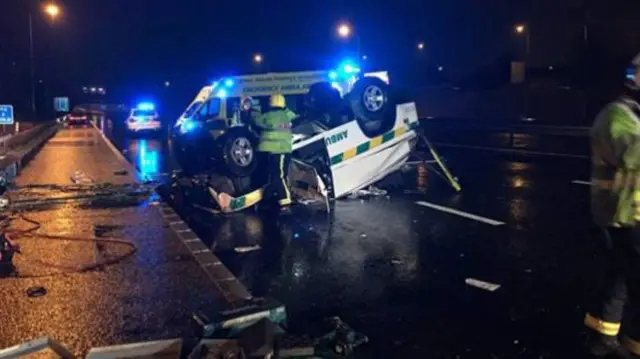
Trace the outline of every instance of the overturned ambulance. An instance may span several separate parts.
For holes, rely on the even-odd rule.
[[[322,199],[327,204],[329,200],[340,198],[374,183],[402,167],[409,157],[417,140],[418,116],[414,102],[398,103],[391,94],[387,72],[362,73],[356,64],[345,62],[336,70],[287,73],[272,73],[224,78],[202,89],[174,125],[172,143],[174,154],[183,169],[172,181],[173,197],[178,201],[216,212],[229,213],[250,207],[261,201],[264,195],[263,188],[266,180],[256,153],[258,134],[251,122],[250,113],[258,113],[266,109],[270,94],[279,93],[285,96],[288,107],[299,115],[293,122],[293,158],[288,176],[294,197]]]

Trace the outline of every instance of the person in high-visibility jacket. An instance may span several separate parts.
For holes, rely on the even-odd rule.
[[[634,75],[626,83],[623,95],[605,107],[598,115],[591,130],[592,168],[591,198],[592,216],[596,224],[603,229],[606,241],[606,248],[603,253],[606,264],[602,271],[604,281],[593,305],[586,315],[584,323],[590,330],[587,346],[592,355],[601,356],[624,352],[640,359],[640,229],[637,224],[640,219],[640,55],[633,60]],[[625,313],[625,338],[621,347],[618,337],[623,319],[623,309]]]
[[[278,203],[283,210],[287,211],[291,203],[291,196],[289,187],[287,182],[288,170],[291,158],[292,144],[291,121],[296,117],[295,113],[286,108],[286,102],[284,96],[280,94],[275,94],[270,97],[270,110],[255,119],[255,124],[262,129],[259,144],[258,150],[266,154],[266,161],[268,177],[268,184],[265,191],[266,196],[277,195]]]

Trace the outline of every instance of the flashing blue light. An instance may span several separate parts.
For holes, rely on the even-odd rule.
[[[195,122],[192,120],[188,118],[186,118],[179,124],[180,132],[183,134],[190,132],[196,128],[197,127]]]
[[[234,81],[231,79],[227,79],[224,81],[224,85],[227,87],[232,87],[234,85]]]
[[[225,89],[221,89],[217,92],[216,96],[222,98],[228,97],[227,96],[227,91]]]
[[[214,81],[212,84],[212,89],[214,89],[219,85],[218,81]]]
[[[357,64],[350,60],[346,60],[341,63],[339,69],[346,74],[352,74],[360,72],[360,68]]]
[[[184,124],[184,127],[186,131],[190,131],[194,129],[195,129],[196,126],[194,122],[190,121],[186,121]]]
[[[329,79],[334,80],[336,79],[338,75],[337,74],[335,71],[331,71],[330,73],[329,71]]]
[[[155,105],[153,103],[147,102],[141,102],[143,103],[139,103],[136,107],[137,109],[145,111],[151,111],[155,109]]]

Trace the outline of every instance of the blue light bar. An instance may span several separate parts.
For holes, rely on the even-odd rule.
[[[218,97],[223,98],[227,97],[227,91],[225,89],[222,89],[218,90],[218,91],[216,95]]]
[[[335,71],[331,71],[330,73],[329,71],[329,79],[334,80],[336,79],[338,75],[337,74]]]
[[[141,102],[143,103],[139,103],[136,107],[137,109],[145,111],[151,111],[155,109],[155,105],[153,103],[147,102]]]
[[[235,84],[234,83],[233,79],[226,79],[224,82],[225,86],[227,87],[231,87]]]

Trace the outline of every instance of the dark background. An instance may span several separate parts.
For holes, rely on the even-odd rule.
[[[530,74],[583,88],[604,88],[620,82],[625,65],[640,48],[640,3],[632,0],[590,1],[582,0],[524,0],[378,1],[350,0],[269,1],[135,0],[57,0],[63,14],[53,22],[41,13],[38,0],[0,0],[0,102],[11,102],[21,109],[29,105],[29,55],[28,10],[33,13],[36,69],[39,103],[55,95],[69,95],[78,102],[81,86],[105,86],[109,94],[102,100],[128,102],[143,97],[170,97],[182,105],[193,97],[200,86],[220,76],[260,71],[292,71],[330,68],[345,55],[355,51],[356,42],[337,39],[335,27],[343,19],[352,24],[361,41],[362,54],[368,55],[366,67],[390,70],[396,84],[413,88],[426,85],[461,84],[472,86],[495,86],[508,82],[510,60],[524,59],[524,37],[514,34],[515,23],[526,23],[530,32],[531,50],[528,60]],[[266,61],[262,68],[256,68],[250,60],[256,51],[264,54]],[[424,41],[425,51],[417,51],[416,43]],[[164,87],[165,80],[172,82],[169,88]]]

